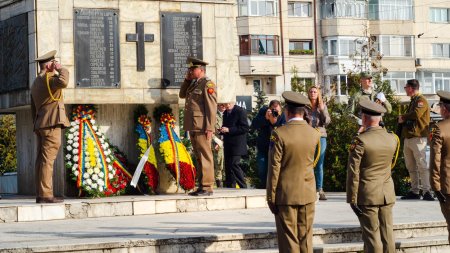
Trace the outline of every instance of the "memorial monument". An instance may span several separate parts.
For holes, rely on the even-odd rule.
[[[233,0],[189,1],[140,1],[98,0],[94,1],[82,0],[10,0],[0,2],[0,81],[0,111],[16,113],[17,123],[18,173],[19,194],[34,194],[34,167],[36,142],[32,130],[32,118],[30,106],[30,87],[38,71],[34,58],[50,50],[58,50],[57,59],[70,70],[70,80],[68,88],[63,91],[68,113],[72,104],[94,104],[97,108],[97,123],[112,143],[120,147],[133,163],[137,163],[138,151],[136,147],[134,132],[133,111],[137,104],[145,104],[149,111],[161,104],[170,104],[176,117],[183,102],[178,99],[178,88],[184,77],[184,72],[187,66],[185,60],[188,55],[199,57],[210,63],[206,74],[217,83],[219,96],[225,90],[234,92],[241,86],[245,86],[245,81],[239,76],[238,63],[239,48],[236,24],[237,9]],[[63,164],[62,148],[55,166],[55,192],[62,196],[65,191],[65,170]]]

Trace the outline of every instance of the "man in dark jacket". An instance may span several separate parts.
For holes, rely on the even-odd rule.
[[[237,183],[240,188],[247,188],[247,185],[245,181],[245,175],[240,165],[241,156],[247,155],[247,135],[249,128],[246,111],[239,106],[235,106],[234,103],[226,103],[226,109],[223,115],[223,125],[219,131],[224,135],[224,148],[225,170],[226,181],[225,182],[225,186],[229,188],[235,188]]]
[[[272,100],[269,104],[269,107],[265,106],[261,108],[256,117],[252,120],[251,128],[258,131],[257,144],[257,160],[258,174],[260,181],[260,185],[257,187],[261,189],[266,189],[267,174],[268,162],[268,155],[270,140],[271,132],[278,127],[286,124],[286,120],[282,110],[280,101],[276,100]]]

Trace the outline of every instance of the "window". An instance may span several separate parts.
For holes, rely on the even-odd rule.
[[[311,2],[288,2],[288,16],[291,17],[311,17]]]
[[[356,52],[360,52],[361,50],[362,43],[358,43],[359,38],[339,38],[337,39],[333,39],[325,40],[324,47],[324,55],[330,55],[347,56],[351,56],[356,54]]]
[[[413,72],[388,72],[384,78],[382,79],[389,81],[391,86],[392,90],[396,92],[396,94],[406,94],[404,90],[404,84],[405,86],[407,80],[416,78],[415,77],[415,73]]]
[[[450,73],[446,72],[444,73],[433,73],[434,77],[434,85],[435,91],[441,90],[450,91]]]
[[[413,20],[413,0],[369,0],[369,19],[374,20]]]
[[[240,37],[240,56],[247,55],[279,55],[278,46],[278,36],[268,35],[244,35]]]
[[[375,45],[380,53],[388,57],[413,57],[413,36],[378,36]]]
[[[443,23],[449,23],[449,13],[450,9],[444,8],[430,8],[430,22]]]
[[[239,10],[239,16],[277,16],[277,7],[278,1],[276,0],[238,0]]]
[[[311,40],[290,40],[289,43],[289,54],[292,55],[310,55],[314,53],[313,48],[313,41]]]
[[[441,57],[450,58],[450,44],[444,44],[438,43],[436,44],[432,44],[432,47],[433,57]]]
[[[353,18],[367,18],[367,12],[366,10],[367,6],[366,1],[356,0],[322,0],[321,6],[322,10],[322,19],[334,18],[338,17]]]

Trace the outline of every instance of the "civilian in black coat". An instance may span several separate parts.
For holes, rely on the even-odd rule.
[[[237,183],[240,188],[247,188],[245,180],[245,174],[240,166],[241,156],[247,155],[247,134],[249,130],[249,124],[248,124],[246,111],[240,107],[233,104],[235,103],[226,103],[226,109],[223,115],[223,126],[219,131],[224,135],[224,149],[225,171],[226,179],[225,186],[229,188],[235,188]]]

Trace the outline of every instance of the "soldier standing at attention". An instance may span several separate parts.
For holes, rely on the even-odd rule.
[[[438,91],[437,94],[440,98],[440,113],[444,120],[436,124],[436,127],[432,133],[431,143],[430,158],[431,182],[431,186],[440,202],[441,210],[446,220],[449,233],[449,243],[450,241],[450,167],[450,92],[446,91]]]
[[[185,98],[184,119],[184,130],[189,132],[190,138],[197,161],[198,189],[188,194],[192,196],[208,196],[213,194],[214,176],[214,165],[213,156],[211,148],[211,142],[215,129],[217,106],[217,99],[216,86],[205,74],[206,70],[205,67],[208,63],[192,57],[188,57],[189,68],[184,81],[180,89],[179,98]]]
[[[391,177],[391,168],[392,160],[398,146],[398,139],[395,134],[389,133],[382,127],[379,124],[382,115],[387,110],[382,106],[372,101],[364,100],[359,103],[362,113],[362,123],[365,131],[353,139],[350,149],[347,167],[347,201],[359,219],[362,231],[362,236],[364,243],[364,252],[368,253],[375,252],[395,252],[395,244],[393,232],[393,224],[392,209],[396,198],[393,181]]]
[[[223,103],[219,103],[217,109],[215,129],[215,136],[213,139],[212,146],[214,162],[214,168],[216,185],[219,189],[223,187],[224,179],[224,154],[223,137],[218,130],[222,127],[223,121],[223,114],[227,106]]]
[[[270,138],[268,175],[267,180],[267,197],[268,205],[271,211],[275,216],[277,231],[279,252],[284,253],[298,252],[307,253],[313,253],[312,236],[312,226],[315,212],[316,190],[315,186],[314,165],[315,152],[318,144],[320,142],[321,134],[309,125],[303,118],[306,109],[304,105],[311,105],[308,98],[298,93],[290,91],[285,91],[282,95],[286,102],[285,113],[288,123],[285,125],[273,130]]]
[[[37,139],[37,156],[35,166],[36,200],[37,203],[54,203],[63,202],[63,200],[54,197],[53,188],[53,166],[61,144],[61,135],[62,129],[70,125],[65,110],[63,99],[62,89],[67,87],[69,79],[69,73],[67,69],[62,67],[55,59],[56,51],[50,51],[35,60],[39,63],[40,71],[31,88],[31,106],[33,119],[34,129]]]
[[[404,88],[407,95],[411,97],[411,100],[406,113],[398,117],[398,123],[403,124],[402,132],[402,136],[404,139],[404,146],[403,150],[406,166],[408,170],[411,181],[411,189],[407,194],[400,199],[420,199],[420,185],[422,186],[423,200],[433,201],[434,199],[430,191],[431,190],[430,181],[430,171],[427,165],[426,154],[427,139],[429,135],[430,109],[426,99],[419,91],[419,81],[415,79],[408,80]]]

